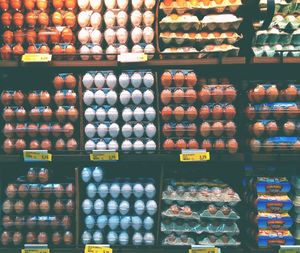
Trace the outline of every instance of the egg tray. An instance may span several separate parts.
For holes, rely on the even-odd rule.
[[[201,88],[198,93],[198,97],[200,101],[204,104],[211,103],[209,102],[222,103],[220,102],[227,103],[232,103],[236,100],[237,92],[235,88],[232,84],[219,84],[211,85],[204,84],[200,86],[202,87]]]
[[[222,140],[228,140],[236,135],[237,131],[237,128],[234,122],[229,122],[234,124],[232,128],[232,126],[228,127],[229,126],[225,124],[228,122],[217,121],[211,122],[207,122],[207,121],[203,123],[199,126],[200,137],[212,139],[215,138],[221,138],[222,136]],[[208,123],[209,125],[205,124]]]
[[[210,236],[202,238],[201,237],[199,241],[197,241],[197,244],[201,245],[205,245],[210,246],[210,245],[222,247],[236,247],[241,245],[241,241],[240,243],[236,238],[225,235],[221,235],[223,236]]]
[[[242,38],[242,35],[240,35],[236,33],[207,33],[192,33],[186,33],[182,34],[170,33],[166,32],[164,33],[160,33],[160,37],[161,41],[165,44],[166,47],[173,46],[179,46],[179,47],[184,45],[188,46],[195,47],[200,50],[203,46],[211,44],[214,45],[228,44],[230,45],[234,44]]]
[[[165,236],[165,237],[162,241],[162,245],[167,246],[185,246],[196,245],[196,241],[193,238],[188,236],[189,235],[177,235],[173,233],[172,234]]]
[[[196,124],[187,122],[178,123],[172,122],[168,122],[170,123],[165,123],[162,127],[162,135],[167,138],[172,137],[170,138],[174,139],[177,137],[181,137],[179,138],[186,137],[195,137],[197,134],[197,128]]]
[[[243,20],[242,18],[238,18],[238,17],[232,14],[221,14],[219,15],[208,15],[204,17],[201,21],[201,25],[202,29],[206,29],[209,31],[221,30],[222,31],[233,31],[238,30]]]
[[[212,58],[217,56],[218,57],[234,57],[238,56],[240,48],[232,46],[232,45],[223,44],[221,45],[208,45],[206,46],[200,51],[199,58]]]
[[[241,232],[240,231],[236,223],[228,223],[217,222],[211,223],[192,221],[186,222],[176,221],[176,222],[169,220],[163,220],[161,224],[161,232],[162,232],[166,234],[173,233],[181,234],[186,233],[192,233],[201,234],[205,233],[212,234],[219,236],[223,234],[225,234],[229,236],[233,236],[237,235]]]
[[[283,46],[288,45],[300,46],[300,29],[295,30],[292,34],[285,32],[280,31],[276,29],[272,29],[268,31],[266,30],[262,31],[258,31],[253,39],[252,45],[259,46],[267,45],[272,46],[276,45],[278,44]]]
[[[278,244],[285,245],[293,245],[295,244],[295,240],[290,231],[286,230],[264,230],[260,229],[257,235],[257,243],[258,247],[267,247],[278,246]]]
[[[171,5],[166,5],[162,2],[160,3],[159,8],[159,9],[163,11],[165,15],[169,15],[172,13],[176,13],[179,15],[181,15],[187,12],[199,12],[203,15],[207,14],[209,12],[213,12],[222,13],[226,11],[230,12],[231,13],[235,13],[243,3],[239,0],[230,1],[228,0],[224,0],[220,2],[222,3],[216,3],[216,1],[210,1],[207,3],[202,2],[198,2],[195,4],[190,3],[192,2],[187,1],[182,5],[179,6],[176,2],[172,1]]]
[[[285,16],[285,17],[282,15],[277,15],[275,16],[274,16],[270,25],[268,26],[271,28],[277,28],[281,30],[295,30],[299,28],[300,28],[300,16],[297,15],[296,17],[292,15]]]
[[[260,212],[255,218],[255,222],[259,230],[260,229],[285,229],[283,230],[289,229],[291,228],[293,224],[293,220],[289,215],[288,213],[279,214],[267,213],[262,213]]]
[[[169,31],[167,30],[176,31],[180,31],[182,30],[187,32],[190,31],[198,31],[201,27],[201,23],[199,19],[195,16],[188,15],[176,16],[178,15],[174,16],[168,16],[159,21],[159,26],[162,31]]]
[[[287,57],[300,57],[300,46],[297,46],[295,47],[291,45],[287,46],[276,45],[272,47],[268,46],[256,47],[252,47],[252,50],[256,58],[257,57],[282,57],[280,56]]]
[[[275,14],[281,14],[285,15],[290,14],[299,14],[300,12],[300,7],[299,3],[293,2],[288,3],[286,2],[276,3],[276,0],[275,2]]]
[[[164,59],[194,59],[199,58],[199,52],[196,48],[192,47],[181,47],[179,48],[174,47],[170,48],[167,48],[160,52],[160,56]]]
[[[172,87],[168,87],[170,88],[164,89],[162,90],[160,96],[160,100],[163,106],[164,105],[177,106],[181,105],[185,106],[186,105],[192,105],[196,103],[197,101],[197,93],[193,88],[177,87],[179,88]]]

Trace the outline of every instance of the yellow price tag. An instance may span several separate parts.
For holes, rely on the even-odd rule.
[[[300,253],[300,249],[298,248],[291,249],[293,248],[289,249],[279,249],[279,253]]]
[[[25,62],[50,62],[52,59],[52,55],[48,54],[41,53],[33,54],[27,53],[29,54],[24,54],[22,57],[22,61]]]
[[[85,248],[84,253],[112,253],[112,249],[107,247],[104,247],[100,245],[86,245]]]
[[[90,154],[90,160],[93,161],[117,161],[119,160],[119,156],[118,152],[92,152],[94,153]]]
[[[21,253],[50,253],[50,250],[45,248],[46,249],[42,248],[44,249],[35,248],[37,249],[23,249],[22,248]]]
[[[200,248],[196,249],[191,249],[190,248],[189,253],[218,253],[219,251],[219,249],[217,248]]]
[[[180,154],[180,161],[183,162],[192,162],[205,161],[209,161],[210,159],[210,153],[208,152],[199,152],[195,153],[190,153],[184,154]]]
[[[44,153],[46,152],[30,151],[24,150],[23,153],[24,161],[52,161],[52,154]]]

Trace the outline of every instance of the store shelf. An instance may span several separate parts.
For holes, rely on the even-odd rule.
[[[250,160],[254,162],[300,162],[300,158],[299,154],[251,154],[250,156]]]
[[[278,253],[278,248],[259,248],[251,246],[249,247],[248,248],[249,253]]]

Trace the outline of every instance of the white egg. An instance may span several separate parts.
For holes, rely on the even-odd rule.
[[[96,74],[94,78],[95,86],[99,89],[103,88],[105,84],[106,79],[105,78],[101,72],[100,72]]]
[[[148,125],[147,123],[146,129],[146,133],[147,137],[152,138],[155,136],[156,132],[156,127],[153,123],[149,123]]]
[[[86,216],[85,220],[85,224],[87,229],[93,229],[93,228],[95,225],[95,220],[93,216],[89,215],[87,216]]]
[[[128,0],[117,0],[117,4],[119,9],[124,10],[126,10],[128,6]]]
[[[126,184],[123,184],[121,188],[121,192],[122,196],[126,199],[129,199],[131,196],[132,192],[132,188],[130,184],[128,183],[124,183]]]
[[[104,0],[105,5],[107,8],[108,9],[114,9],[116,6],[116,0]]]
[[[98,230],[94,232],[93,235],[93,239],[94,243],[98,244],[102,244],[103,242],[103,235],[101,231]]]
[[[130,102],[131,96],[130,92],[127,90],[123,90],[120,94],[120,101],[122,105],[126,105]]]
[[[89,108],[86,109],[84,113],[85,119],[89,122],[93,121],[95,117],[95,110],[89,107]]]
[[[88,140],[85,144],[85,149],[86,151],[90,151],[95,150],[96,145],[92,140]]]
[[[89,0],[77,0],[77,3],[79,7],[81,10],[85,10],[88,9],[89,5]]]
[[[117,85],[117,78],[115,74],[113,73],[109,73],[109,74],[106,79],[107,86],[111,89],[114,89]]]
[[[90,34],[88,30],[85,28],[83,28],[79,31],[78,36],[78,40],[79,40],[81,44],[85,44],[89,42],[90,40]]]
[[[113,245],[117,244],[118,240],[118,236],[116,232],[112,231],[110,231],[107,236],[107,240],[108,244]],[[109,0],[105,0],[107,1]]]
[[[143,22],[146,27],[149,26],[150,28],[153,24],[155,19],[155,16],[153,12],[151,11],[147,11],[143,13]]]
[[[82,207],[83,213],[87,215],[90,214],[93,208],[93,204],[91,200],[89,199],[85,199],[82,203]]]
[[[86,105],[91,105],[93,103],[94,99],[94,93],[92,91],[88,90],[84,92],[83,100]]]
[[[152,43],[152,42],[154,38],[154,31],[152,27],[145,27],[143,31],[143,38],[144,40],[147,44]]]
[[[135,124],[133,129],[134,133],[137,138],[141,138],[144,134],[144,126],[140,123],[136,123],[138,124]]]
[[[91,42],[94,44],[101,44],[102,40],[102,33],[100,32],[101,31],[96,29],[92,31],[90,36],[91,38]]]
[[[126,230],[130,227],[131,221],[131,220],[130,216],[124,216],[126,217],[122,217],[120,221],[120,226],[122,230]]]
[[[156,143],[152,140],[148,140],[146,143],[145,147],[147,152],[149,153],[153,153],[156,149]]]
[[[115,91],[111,90],[106,94],[106,99],[108,104],[112,106],[116,104],[117,100],[117,93]]]
[[[130,83],[130,78],[128,74],[123,72],[119,77],[119,82],[120,86],[124,89],[128,87]]]
[[[82,81],[84,86],[86,89],[90,89],[92,86],[94,82],[94,78],[90,73],[86,73],[83,77]]]
[[[96,185],[93,183],[89,183],[86,188],[86,192],[88,197],[90,198],[94,198],[96,196],[97,190]]]
[[[132,7],[135,9],[140,9],[142,6],[144,1],[142,0],[134,0],[130,1],[132,2]]]
[[[112,198],[116,198],[115,199],[119,197],[121,191],[120,186],[118,183],[113,183],[110,187],[109,192]]]
[[[120,233],[119,236],[119,241],[120,245],[124,246],[128,245],[129,241],[129,236],[127,232],[124,231]]]
[[[154,221],[152,217],[148,216],[143,220],[143,225],[145,229],[149,231],[150,230],[152,229],[154,225]]]
[[[96,214],[97,215],[101,215],[104,211],[105,205],[103,200],[101,199],[97,199],[94,203],[94,211]]]
[[[128,16],[126,12],[124,11],[120,11],[119,13],[118,11],[117,18],[117,24],[121,27],[126,27],[128,20]]]
[[[107,135],[108,129],[107,125],[103,123],[99,124],[99,125],[97,129],[98,136],[101,138],[103,138]]]
[[[144,111],[141,107],[137,107],[134,111],[133,114],[136,121],[141,122],[144,118]]]
[[[131,20],[132,26],[135,27],[139,27],[141,25],[143,17],[142,18],[142,14],[140,10],[134,10],[131,14],[130,18]]]
[[[149,90],[144,91],[143,96],[144,101],[147,105],[151,105],[153,103],[154,99],[154,94],[152,90],[148,89]]]
[[[96,182],[98,183],[102,181],[103,177],[103,169],[100,167],[95,167],[92,174],[93,178],[95,181]]]
[[[136,140],[133,145],[133,148],[136,153],[141,153],[144,149],[144,145],[142,141],[138,140]]]
[[[143,30],[139,27],[135,27],[131,32],[131,37],[132,41],[134,44],[138,44],[142,39],[143,35]]]
[[[155,239],[153,234],[151,233],[145,233],[143,240],[144,240],[145,244],[146,245],[151,246],[149,245],[154,245]]]
[[[119,147],[117,141],[115,140],[111,140],[108,145],[108,149],[110,150],[117,151]]]
[[[96,132],[96,127],[92,124],[90,123],[86,125],[85,128],[85,134],[88,138],[92,138],[94,137]]]
[[[121,146],[121,148],[124,153],[127,153],[133,150],[132,149],[133,146],[130,140],[124,140]]]
[[[97,225],[99,229],[103,229],[107,226],[108,220],[107,216],[106,215],[102,215],[98,217],[97,220]]]
[[[146,86],[147,88],[151,88],[154,84],[154,77],[152,73],[151,72],[147,72],[143,77],[143,82],[145,87]]]
[[[111,230],[114,230],[118,228],[120,222],[120,218],[118,216],[114,215],[110,217],[108,221],[108,224]]]
[[[116,53],[117,55],[117,48],[115,46],[111,45],[107,47],[106,52],[106,56],[107,60],[112,60],[110,61],[116,60],[117,56]]]
[[[97,90],[94,94],[95,102],[98,103],[96,104],[100,106],[104,104],[106,96],[104,92],[101,90]]]
[[[104,21],[107,28],[111,28],[115,26],[116,18],[116,17],[113,11],[108,10],[104,15]]]
[[[101,46],[97,45],[94,45],[91,50],[91,53],[96,55],[93,55],[93,59],[96,60],[101,60],[102,58],[103,51]]]
[[[109,192],[109,188],[107,184],[100,184],[98,188],[98,192],[99,196],[103,199],[106,198]]]
[[[144,51],[142,47],[140,46],[142,45],[136,44],[138,45],[134,45],[132,48],[132,53],[143,53]]]
[[[117,213],[118,209],[118,205],[116,201],[114,200],[110,200],[107,205],[107,209],[109,214],[113,215]]]
[[[149,9],[153,9],[155,5],[156,1],[154,0],[145,0],[145,2],[144,3],[146,8]]]
[[[84,45],[82,45],[80,49],[80,54],[81,60],[86,61],[90,59],[90,54],[89,56],[90,52],[90,48],[88,46]]]
[[[122,215],[127,215],[130,209],[130,205],[128,201],[124,200],[120,202],[119,207],[119,213]]]
[[[91,26],[95,29],[99,29],[101,27],[102,21],[102,17],[100,13],[96,12],[94,12],[91,16],[90,20]]]
[[[137,216],[133,216],[131,219],[132,224],[132,228],[136,231],[139,231],[141,229],[142,225],[142,220],[141,218]]]
[[[89,26],[90,22],[90,16],[88,12],[86,11],[81,11],[78,15],[77,19],[79,26],[83,28],[84,27],[85,27]]]
[[[112,122],[116,122],[118,118],[119,114],[118,115],[118,110],[114,107],[113,107],[109,109],[107,113],[108,117],[108,119]]]
[[[134,234],[132,239],[133,245],[138,246],[142,245],[143,243],[143,237],[141,233],[137,232],[135,233]]]
[[[157,211],[157,203],[153,200],[149,200],[146,204],[147,213],[151,216],[153,216]]]
[[[156,191],[156,187],[153,185],[155,184],[149,183],[145,186],[145,193],[147,197],[147,198],[151,199],[155,197]]]
[[[106,117],[106,113],[105,109],[104,109],[100,107],[100,108],[97,109],[96,113],[96,117],[98,121],[103,122],[105,121]]]
[[[116,41],[116,34],[114,30],[110,28],[109,28],[105,30],[104,34],[104,38],[107,44],[109,45],[113,45]]]
[[[131,79],[131,85],[132,83],[133,87],[138,88],[141,86],[142,82],[142,77],[140,73],[138,72],[134,72],[132,75],[130,81]]]
[[[88,180],[90,180],[92,176],[92,172],[90,168],[86,167],[84,167],[81,173],[81,177],[84,183],[85,182],[86,183],[90,181]]]
[[[129,124],[124,124],[122,128],[122,134],[124,138],[128,138],[131,137],[133,130],[131,125]]]
[[[149,60],[153,59],[155,51],[155,46],[154,48],[153,44],[147,44],[144,49],[144,53],[147,54]]]
[[[103,4],[103,0],[90,0],[90,3],[91,7],[94,11],[98,11],[100,12],[102,8]]]
[[[82,235],[82,243],[85,245],[90,243],[92,239],[92,236],[90,232],[86,231],[84,231],[84,233]]]
[[[112,138],[116,138],[118,136],[120,129],[118,124],[116,123],[112,123],[109,127],[109,134]]]
[[[128,39],[128,31],[124,28],[120,27],[122,28],[120,28],[117,30],[116,35],[117,39],[120,44],[126,44]]]
[[[143,196],[144,192],[144,188],[142,184],[138,183],[136,183],[133,187],[133,193],[136,198],[141,198]]]
[[[129,52],[128,47],[125,45],[120,45],[118,48],[118,54],[124,54]]]
[[[133,113],[131,109],[129,108],[124,108],[124,110],[122,112],[122,119],[126,122],[130,121],[132,119]]]
[[[97,142],[96,147],[97,150],[107,150],[107,144],[103,141],[101,140]]]
[[[132,101],[135,103],[133,104],[139,105],[142,101],[143,95],[141,91],[137,89],[133,91],[131,95]]]
[[[151,122],[155,120],[156,114],[156,112],[154,108],[152,107],[148,107],[145,112],[145,115],[148,121],[152,121]]]

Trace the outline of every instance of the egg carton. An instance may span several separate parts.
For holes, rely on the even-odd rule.
[[[234,86],[230,84],[223,84],[209,85],[203,84],[201,87],[200,91],[198,93],[199,100],[204,104],[211,102],[209,101],[218,103],[222,102],[226,103],[232,103],[236,100],[237,92]]]
[[[275,15],[272,20],[271,24],[268,26],[271,28],[277,28],[281,30],[295,30],[299,28],[300,26],[300,18],[299,16],[289,15],[285,16],[281,15]]]
[[[277,246],[279,242],[282,245],[294,245],[295,243],[294,237],[292,235],[289,230],[265,230],[261,229],[258,231],[257,238],[257,243],[258,247],[266,247]]]
[[[164,218],[178,219],[189,220],[195,220],[200,221],[200,217],[198,213],[195,209],[188,205],[182,206],[175,204],[173,205],[172,205],[163,211],[162,210],[161,216]]]
[[[236,110],[235,106],[230,103],[209,103],[205,105],[202,105],[199,110],[199,115],[200,119],[205,120],[224,120],[222,119],[229,121],[234,119],[236,115]]]
[[[196,16],[189,14],[180,15],[172,14],[170,15],[165,17],[160,21],[159,22],[159,26],[162,31],[169,31],[167,30],[176,31],[193,31],[191,30],[198,31],[201,27],[201,23],[197,16]]]
[[[206,58],[223,57],[237,57],[239,53],[240,48],[232,46],[232,45],[223,44],[221,45],[207,45],[200,51],[199,58]]]
[[[152,89],[142,88],[144,87],[136,89],[134,88],[130,88],[124,89],[121,91],[119,96],[120,102],[123,106],[126,106],[132,103],[135,105],[145,104],[147,105],[151,105],[154,103],[154,99],[155,99],[153,90]]]
[[[180,48],[175,47],[171,47],[163,50],[160,54],[163,58],[168,59],[183,59],[198,58],[199,56],[199,52],[196,48],[192,47],[178,47]]]
[[[238,0],[232,2],[225,0],[218,3],[216,1],[202,2],[198,1],[190,2],[186,1],[183,5],[178,5],[177,3],[173,1],[170,5],[167,5],[163,2],[160,3],[159,9],[163,11],[165,15],[170,15],[170,14],[175,12],[179,15],[181,15],[187,12],[195,12],[197,11],[204,15],[209,11],[220,13],[222,13],[226,11],[228,11],[232,13],[236,12],[242,4],[242,2]]]
[[[174,233],[170,233],[172,234],[165,236],[165,237],[162,241],[162,245],[167,246],[185,246],[194,245],[196,244],[195,240],[191,237],[187,235],[178,235]]]
[[[111,106],[113,106],[117,103],[118,99],[118,96],[116,92],[117,91],[111,90],[108,88],[103,88],[100,90],[94,88],[90,90],[86,90],[83,94],[83,101],[85,105],[89,106],[95,104],[101,106],[105,104],[107,104]]]
[[[189,87],[169,87],[168,89],[164,89],[161,91],[160,98],[162,104],[166,105],[173,104],[171,105],[186,104],[192,105],[196,102],[197,98],[197,93],[193,88]]]
[[[241,242],[240,242],[236,239],[227,235],[218,236],[212,235],[210,236],[206,236],[203,238],[199,237],[201,238],[197,241],[197,244],[202,245],[208,245],[206,246],[212,245],[218,247],[229,247],[231,246],[236,247],[241,245]]]
[[[235,123],[231,121],[212,121],[214,122],[205,121],[199,126],[200,136],[204,138],[214,137],[218,138],[223,137],[221,138],[226,139],[226,137],[231,138],[235,136],[237,131],[237,127]]]
[[[255,218],[254,216],[254,221],[258,228],[259,229],[283,229],[285,230],[291,228],[293,224],[293,220],[289,215],[288,213],[279,214],[275,213],[269,213],[259,212]]]
[[[204,32],[200,33],[185,33],[181,34],[175,33],[164,32],[160,33],[160,38],[165,45],[167,46],[171,45],[178,46],[185,46],[183,45],[193,46],[199,49],[204,46],[207,45],[211,44],[215,45],[226,44],[230,44],[230,45],[235,43],[242,38],[242,36],[236,33],[231,32],[221,33],[208,33]]]
[[[121,145],[121,149],[124,153],[128,153],[132,152],[137,153],[142,153],[144,152],[149,153],[153,153],[157,150],[157,146],[156,142],[152,139],[145,137],[140,138],[136,138],[130,137],[132,138],[127,138],[123,141]]]
[[[141,9],[135,9],[131,12],[130,16],[130,20],[132,27],[140,27],[138,26],[152,27],[154,23],[155,20],[155,16],[154,11],[147,9],[139,8]]]
[[[174,139],[174,137],[182,138],[183,137],[195,137],[197,134],[197,127],[195,123],[192,123],[184,121],[182,123],[172,122],[164,123],[162,127],[162,132],[164,137]]]
[[[281,14],[285,15],[290,14],[299,14],[300,12],[300,8],[299,3],[293,2],[288,3],[284,1],[280,2],[282,3],[276,3],[275,1],[275,14]]]
[[[154,121],[156,117],[156,111],[154,107],[152,106],[148,106],[144,104],[139,104],[141,105],[128,105],[125,107],[124,108],[122,112],[122,119],[126,122],[132,121],[141,122],[145,121],[154,122]]]
[[[78,84],[78,82],[75,74],[73,73],[60,73],[54,76],[52,83],[53,81],[53,85],[56,90],[75,90]]]
[[[197,119],[198,113],[198,112],[195,106],[191,106],[187,104],[182,104],[184,105],[172,105],[164,106],[161,111],[161,116],[163,121],[166,122],[174,121],[179,122],[186,121],[193,122]]]
[[[232,14],[221,14],[217,15],[211,14],[213,15],[208,15],[203,18],[200,22],[201,22],[202,29],[206,29],[209,31],[216,31],[214,30],[219,29],[222,31],[238,30],[241,23],[242,23],[243,19],[239,18]]]
[[[220,207],[218,207],[212,204],[210,204],[207,209],[204,210],[200,212],[200,218],[201,220],[205,219],[214,220],[222,220],[227,222],[228,221],[235,221],[240,219],[240,218],[236,211],[232,208],[226,205],[224,205]]]
[[[291,45],[286,46],[282,46],[277,44],[278,45],[276,45],[272,47],[265,45],[266,46],[256,47],[252,47],[253,52],[256,57],[265,57],[263,56],[270,57],[282,57],[280,56],[287,57],[300,57],[300,46],[297,46],[295,47]]]
[[[193,88],[197,84],[198,78],[196,73],[191,69],[167,69],[161,74],[160,78],[160,82],[164,89],[165,88],[169,88],[173,89],[176,87],[182,87],[183,89],[188,88]]]
[[[156,126],[152,123],[151,122],[149,123],[144,122],[140,123],[132,122],[128,122],[122,126],[121,131],[123,137],[127,139],[130,138],[136,138],[140,139],[141,138],[147,138],[152,139],[155,137],[157,130]]]
[[[116,107],[112,107],[108,105],[99,106],[95,105],[86,108],[84,114],[85,120],[88,122],[101,122],[99,123],[108,122],[114,123],[118,120],[119,116],[119,113]]]

